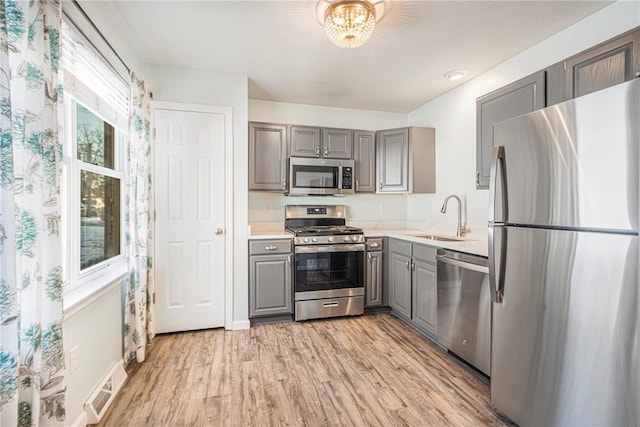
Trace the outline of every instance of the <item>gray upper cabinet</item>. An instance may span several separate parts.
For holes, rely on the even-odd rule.
[[[292,257],[291,240],[255,240],[250,242],[249,301],[249,317],[254,317],[293,314],[292,270]]]
[[[328,158],[349,159],[353,159],[353,130],[322,128],[303,126],[291,126],[290,131],[290,146],[289,150],[290,156],[297,157],[305,157]]]
[[[537,110],[545,107],[545,82],[546,72],[543,70],[521,79],[486,95],[478,99],[476,107],[477,119],[476,164],[476,188],[481,189],[489,187],[489,178],[493,145],[493,125],[498,122]]]
[[[550,67],[551,80],[550,81],[548,105],[554,104],[612,86],[640,76],[640,30],[636,29],[578,54]]]
[[[376,171],[377,181],[376,192],[385,194],[402,193],[435,193],[435,128],[410,127],[405,128],[377,131],[376,154]]]
[[[322,157],[328,158],[349,159],[353,159],[353,131],[345,129],[334,129],[324,128],[321,129],[322,139]]]
[[[355,180],[355,188],[356,192],[375,192],[375,132],[363,131],[354,131],[354,155],[356,179]]]
[[[249,190],[261,190],[284,191],[286,188],[287,131],[287,126],[283,125],[260,123],[249,123]]]
[[[301,126],[291,126],[290,131],[290,145],[289,154],[293,157],[321,157],[321,137],[320,128]]]

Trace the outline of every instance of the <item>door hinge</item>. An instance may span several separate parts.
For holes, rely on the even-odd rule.
[[[153,138],[155,141],[156,137],[156,129],[154,126],[153,131]]]

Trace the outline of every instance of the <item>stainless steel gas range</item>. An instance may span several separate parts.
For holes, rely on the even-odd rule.
[[[294,254],[295,262],[294,277],[295,299],[295,321],[301,320],[363,314],[364,310],[364,281],[365,241],[362,229],[346,225],[346,207],[341,205],[286,205],[285,210],[285,229],[294,234]]]

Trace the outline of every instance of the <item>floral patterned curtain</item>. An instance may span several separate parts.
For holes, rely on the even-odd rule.
[[[62,160],[62,144],[59,135],[58,110],[62,111],[62,93],[58,75],[60,54],[61,4],[56,0],[24,1],[1,0],[0,9],[0,294],[0,424],[5,426],[62,425],[65,418],[65,393],[62,333],[62,246],[59,233],[60,217],[59,182]]]
[[[129,143],[127,159],[126,220],[126,252],[129,268],[125,286],[124,360],[128,363],[134,360],[144,362],[146,346],[150,344],[153,337],[153,329],[152,304],[154,289],[152,274],[152,245],[151,208],[152,202],[151,191],[150,110],[151,92],[147,86],[132,73],[130,81],[131,93],[131,103],[129,125]]]

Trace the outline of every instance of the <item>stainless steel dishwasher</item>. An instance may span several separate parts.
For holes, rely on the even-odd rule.
[[[437,258],[437,337],[440,344],[485,374],[490,376],[491,326],[491,302],[488,275],[488,262],[486,258],[443,249],[438,249]]]

